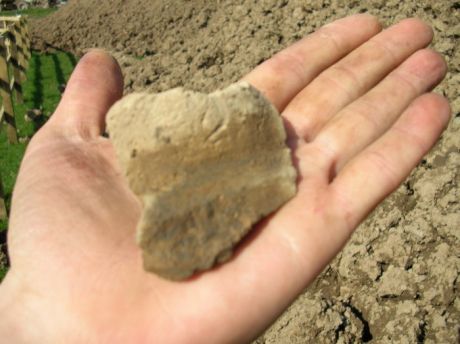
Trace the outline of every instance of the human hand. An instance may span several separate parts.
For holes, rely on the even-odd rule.
[[[330,24],[278,54],[244,77],[271,100],[283,115],[299,177],[297,195],[274,214],[261,222],[239,247],[233,259],[223,265],[181,283],[167,281],[142,270],[141,252],[134,242],[135,226],[140,213],[140,205],[123,180],[110,140],[102,137],[107,109],[122,95],[122,78],[117,64],[103,52],[91,52],[82,59],[72,76],[59,107],[48,123],[36,134],[29,146],[21,168],[14,194],[8,238],[12,266],[0,288],[0,338],[13,338],[9,342],[59,343],[239,343],[251,340],[270,324],[320,272],[344,245],[356,227],[381,200],[398,186],[435,142],[448,122],[450,111],[446,99],[429,92],[444,76],[447,67],[438,53],[425,49],[432,39],[432,31],[418,20],[406,20],[382,32],[375,18],[365,15],[356,15]]]

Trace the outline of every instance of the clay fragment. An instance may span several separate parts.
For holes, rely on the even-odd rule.
[[[195,272],[208,269],[230,258],[234,247],[248,232],[256,222],[278,208],[296,194],[296,172],[292,165],[290,151],[285,143],[286,136],[282,120],[275,108],[255,89],[246,83],[239,83],[208,95],[177,88],[159,94],[139,93],[130,95],[115,104],[109,112],[107,119],[108,130],[121,166],[132,190],[142,201],[144,209],[137,229],[137,241],[143,251],[144,268],[168,279],[178,280],[187,278]]]

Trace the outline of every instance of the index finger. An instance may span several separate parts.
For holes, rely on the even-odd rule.
[[[381,25],[375,17],[367,14],[359,14],[338,20],[323,27],[317,31],[278,53],[257,67],[242,79],[251,84],[265,95],[277,108],[280,113],[297,93],[298,93],[323,71],[375,35],[381,31]]]

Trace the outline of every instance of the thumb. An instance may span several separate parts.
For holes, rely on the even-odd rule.
[[[123,94],[123,79],[120,68],[115,59],[103,50],[92,50],[85,55],[79,62],[71,76],[61,101],[56,110],[50,122],[60,127],[66,135],[77,135],[84,139],[91,139],[99,136],[105,131],[105,117],[108,110]]]

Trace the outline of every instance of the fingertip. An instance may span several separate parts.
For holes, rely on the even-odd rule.
[[[348,16],[342,19],[337,20],[323,26],[323,28],[328,28],[326,27],[338,25],[347,28],[351,25],[354,27],[360,27],[364,30],[376,34],[381,31],[383,27],[381,22],[380,22],[379,18],[369,13],[359,13]]]
[[[438,126],[443,130],[447,127],[451,118],[452,111],[451,106],[447,98],[437,93],[431,92],[421,96],[414,102],[413,106],[423,108],[426,114],[431,115],[430,118],[437,121],[439,125]]]
[[[79,137],[92,138],[103,133],[105,129],[105,117],[106,113],[113,103],[122,97],[123,93],[123,79],[120,67],[115,58],[105,51],[100,49],[92,49],[85,54],[80,60],[72,74],[66,88],[60,103],[53,116],[53,123],[70,128],[70,135],[75,132]]]
[[[434,50],[429,48],[424,49],[420,51],[424,54],[425,59],[428,60],[432,61],[432,67],[437,69],[443,72],[447,72],[447,64],[443,55],[438,52]]]
[[[394,127],[399,130],[405,133],[411,133],[411,137],[417,141],[417,145],[422,148],[424,154],[434,145],[448,125],[451,117],[451,110],[449,102],[444,96],[431,92],[422,95],[416,98],[406,110]]]
[[[443,80],[447,72],[447,65],[443,56],[437,52],[428,48],[417,50],[404,64],[404,69],[406,73],[410,73],[417,77],[421,80],[430,81],[427,85],[427,90],[431,90]]]
[[[360,13],[358,14],[353,15],[360,20],[364,21],[368,26],[372,27],[375,32],[379,32],[382,30],[383,26],[378,17],[369,13]]]
[[[88,49],[80,60],[80,63],[105,63],[112,64],[114,67],[119,69],[119,66],[117,61],[110,53],[103,49],[99,48],[91,48],[93,49]]]
[[[106,51],[97,47],[92,49],[88,50],[80,60],[73,74],[79,73],[81,70],[85,77],[91,77],[91,72],[97,69],[97,75],[101,74],[100,71],[102,70],[107,73],[107,76],[111,76],[115,79],[110,82],[119,87],[112,88],[113,93],[120,93],[119,97],[121,97],[123,89],[123,83],[122,72],[120,67],[116,59]]]
[[[426,22],[421,19],[413,17],[415,18],[407,18],[400,21],[397,25],[409,35],[423,35],[428,44],[431,42],[434,36],[434,32],[431,26]]]

